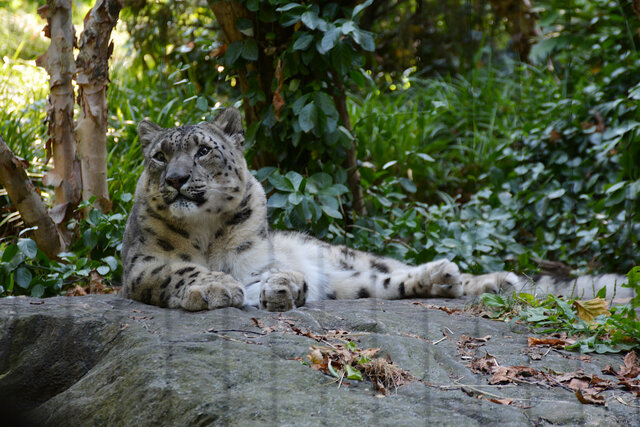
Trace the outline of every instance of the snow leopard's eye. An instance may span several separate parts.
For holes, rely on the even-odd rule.
[[[204,156],[210,152],[211,150],[211,148],[207,146],[201,146],[197,152],[196,155],[196,157],[200,157]]]
[[[154,154],[153,159],[157,161],[162,163],[166,163],[166,159],[165,155],[161,152],[156,152],[158,153]]]

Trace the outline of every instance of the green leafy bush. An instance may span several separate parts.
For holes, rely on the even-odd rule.
[[[256,172],[257,178],[262,182],[266,192],[270,193],[267,204],[270,215],[270,222],[274,228],[291,229],[297,229],[303,231],[308,231],[319,237],[324,237],[334,220],[339,220],[343,218],[341,199],[349,190],[342,184],[334,183],[331,175],[321,172],[306,178],[294,171],[290,171],[283,175],[276,169],[272,167],[267,167]]]

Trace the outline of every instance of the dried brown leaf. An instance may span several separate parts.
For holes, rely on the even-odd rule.
[[[624,367],[623,365],[617,375],[619,375],[630,379],[638,377],[640,374],[640,365],[638,362],[637,354],[633,351],[628,352],[623,359]]]
[[[498,384],[515,382],[519,382],[525,380],[528,382],[531,380],[542,382],[544,378],[539,371],[527,366],[512,366],[508,367],[500,366],[495,371],[492,377],[489,381],[489,384]]]
[[[310,354],[309,353],[308,357],[312,364],[316,364],[319,365],[325,362],[325,358],[321,351],[319,350],[320,349],[314,348]]]
[[[506,405],[510,405],[512,404],[514,400],[509,398],[489,398],[488,400],[495,403]]]
[[[549,346],[555,348],[563,348],[568,345],[575,343],[575,339],[563,338],[559,338],[545,337],[541,338],[533,337],[528,337],[527,341],[529,347],[540,346]]]
[[[493,356],[486,352],[486,356],[472,360],[468,367],[470,367],[472,371],[478,373],[493,374],[499,367],[498,363],[494,356]]]
[[[259,319],[254,317],[251,318],[251,319],[254,324],[258,327],[262,329],[266,328],[265,327],[264,323]]]
[[[471,337],[463,334],[457,344],[460,347],[475,348],[484,345],[491,338],[490,334],[484,337]]]
[[[303,331],[300,329],[290,324],[290,328],[299,335],[308,337],[317,341],[322,341],[323,337],[324,336],[314,334],[310,331]]]
[[[589,404],[606,405],[606,400],[604,397],[591,392],[592,391],[587,391],[578,389],[574,392],[579,401],[584,404]]]
[[[526,347],[521,349],[521,353],[524,355],[528,356],[531,360],[541,360],[546,354],[547,350],[537,347]]]
[[[87,293],[85,289],[79,285],[76,284],[74,287],[67,291],[66,295],[69,296],[83,296],[87,295]]]

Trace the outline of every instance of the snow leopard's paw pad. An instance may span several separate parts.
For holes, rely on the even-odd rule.
[[[436,297],[456,298],[463,295],[463,290],[460,271],[458,265],[445,259],[435,261],[423,264],[424,272],[424,280],[426,284],[431,286],[430,297]]]
[[[279,271],[277,270],[264,273],[261,280],[260,307],[269,311],[282,312],[304,305],[308,290],[308,286],[302,273],[291,271]]]
[[[231,277],[225,274],[212,274],[207,283],[189,286],[185,291],[182,297],[181,307],[186,310],[191,311],[195,311],[228,307],[243,307],[244,292],[241,284]]]

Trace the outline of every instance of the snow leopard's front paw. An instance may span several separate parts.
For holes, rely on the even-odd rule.
[[[270,271],[263,274],[261,281],[260,303],[260,307],[269,311],[287,311],[295,307],[304,305],[307,296],[308,286],[302,273],[291,271]]]
[[[504,271],[502,272],[497,272],[481,275],[463,274],[462,278],[464,293],[466,295],[479,295],[483,293],[498,293],[502,291],[508,292],[514,289],[517,285],[519,281],[518,276],[513,273]]]
[[[189,311],[196,311],[229,307],[236,307],[240,308],[243,306],[244,298],[243,286],[230,276],[221,273],[219,274],[213,274],[205,279],[204,283],[196,284],[189,286],[184,292],[181,303],[182,308]]]
[[[430,262],[423,265],[424,271],[424,277],[429,285],[431,291],[429,296],[434,297],[456,298],[463,295],[463,290],[460,271],[458,265],[446,259],[442,259],[436,261]]]

